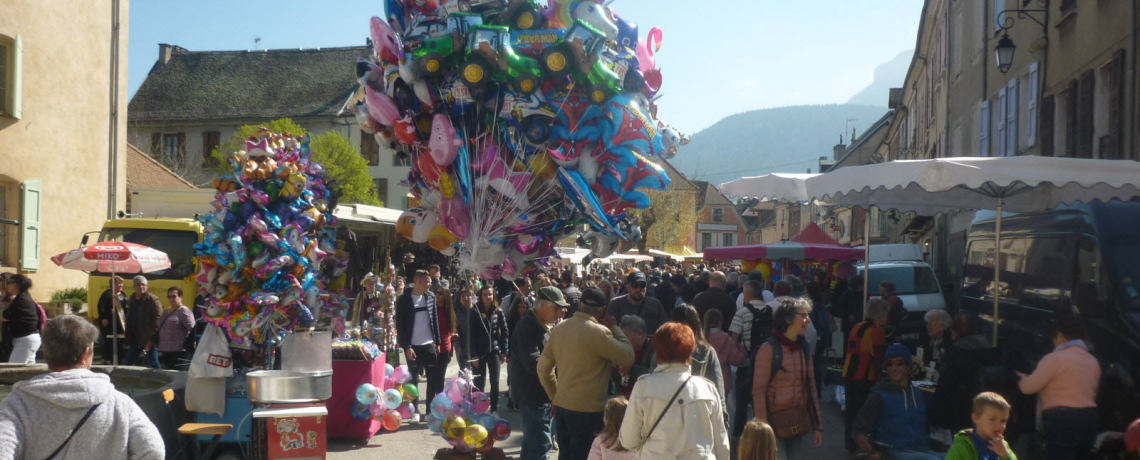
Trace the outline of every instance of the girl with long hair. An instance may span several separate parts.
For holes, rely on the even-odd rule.
[[[497,415],[499,391],[500,369],[509,354],[509,333],[505,316],[500,308],[492,284],[487,284],[478,291],[478,307],[479,317],[489,333],[490,341],[490,352],[482,356],[472,355],[473,363],[476,373],[474,385],[489,394],[492,413]],[[490,392],[485,385],[490,377]]]
[[[636,460],[636,452],[625,449],[620,442],[619,435],[629,401],[623,396],[617,396],[607,401],[604,408],[604,426],[601,432],[597,433],[586,460]]]

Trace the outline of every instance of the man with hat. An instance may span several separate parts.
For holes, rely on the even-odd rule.
[[[926,411],[926,404],[920,389],[910,381],[913,358],[909,349],[904,345],[896,343],[889,346],[885,353],[888,379],[877,385],[860,409],[851,432],[858,445],[872,460],[880,458],[880,453],[868,442],[871,437],[877,442],[890,447],[887,451],[891,458],[902,460],[942,459],[931,450]]]
[[[561,291],[555,287],[547,286],[537,291],[534,303],[518,322],[510,338],[509,380],[511,396],[522,413],[524,437],[522,443],[520,458],[546,460],[552,446],[552,436],[551,402],[538,377],[538,363],[548,340],[550,330],[558,319],[564,315],[569,306]]]
[[[598,288],[589,288],[583,292],[578,312],[552,329],[537,365],[538,377],[545,391],[553,403],[553,413],[560,447],[559,460],[586,460],[595,435],[604,427],[603,410],[607,396],[610,372],[613,366],[629,366],[633,363],[634,353],[629,340],[617,325],[614,317],[604,317],[600,323],[597,318],[605,308],[605,294]],[[551,291],[547,299],[556,299]]]
[[[627,315],[639,316],[645,322],[647,331],[651,336],[660,325],[669,320],[664,309],[657,299],[646,296],[647,286],[647,278],[643,272],[631,272],[626,279],[626,287],[628,294],[614,298],[609,304],[606,316],[614,318],[615,322]]]

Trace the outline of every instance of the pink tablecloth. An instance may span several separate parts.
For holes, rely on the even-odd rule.
[[[381,430],[381,422],[375,420],[359,421],[352,417],[351,410],[356,401],[356,390],[362,383],[372,383],[379,388],[384,384],[386,356],[382,354],[372,361],[333,360],[332,394],[326,405],[328,409],[328,438],[370,438]]]

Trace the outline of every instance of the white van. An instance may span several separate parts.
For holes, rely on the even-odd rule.
[[[946,309],[946,302],[937,278],[930,265],[922,261],[922,253],[919,245],[893,244],[887,245],[871,246],[870,262],[870,274],[868,282],[870,298],[879,298],[879,284],[885,281],[892,281],[897,289],[896,293],[903,302],[903,306],[908,312],[898,333],[895,340],[910,344],[917,343],[925,330],[925,312],[935,309]],[[864,273],[864,268],[861,264],[857,269],[860,274]]]

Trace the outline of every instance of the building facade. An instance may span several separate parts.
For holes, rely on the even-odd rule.
[[[80,271],[62,269],[48,258],[76,247],[85,232],[98,230],[103,222],[124,207],[126,174],[126,112],[128,2],[116,0],[70,0],[50,1],[17,0],[0,3],[0,90],[0,220],[0,271],[24,273],[33,279],[32,297],[45,303],[56,290],[86,286],[87,275]],[[80,21],[59,18],[85,18]]]
[[[696,228],[696,248],[698,252],[703,252],[705,248],[714,247],[734,246],[739,245],[744,241],[745,225],[734,204],[727,198],[711,183],[703,181],[691,181],[698,189],[697,199],[698,217]]]
[[[355,61],[372,53],[370,46],[289,50],[222,51],[190,51],[177,46],[160,44],[158,60],[131,101],[128,128],[130,141],[194,184],[205,187],[217,173],[210,152],[229,139],[243,125],[262,123],[287,117],[315,135],[335,130],[350,140],[367,160],[377,197],[389,208],[406,209],[408,205],[407,188],[400,185],[410,170],[409,162],[394,152],[389,143],[361,131],[350,108],[364,97],[354,72]]]

